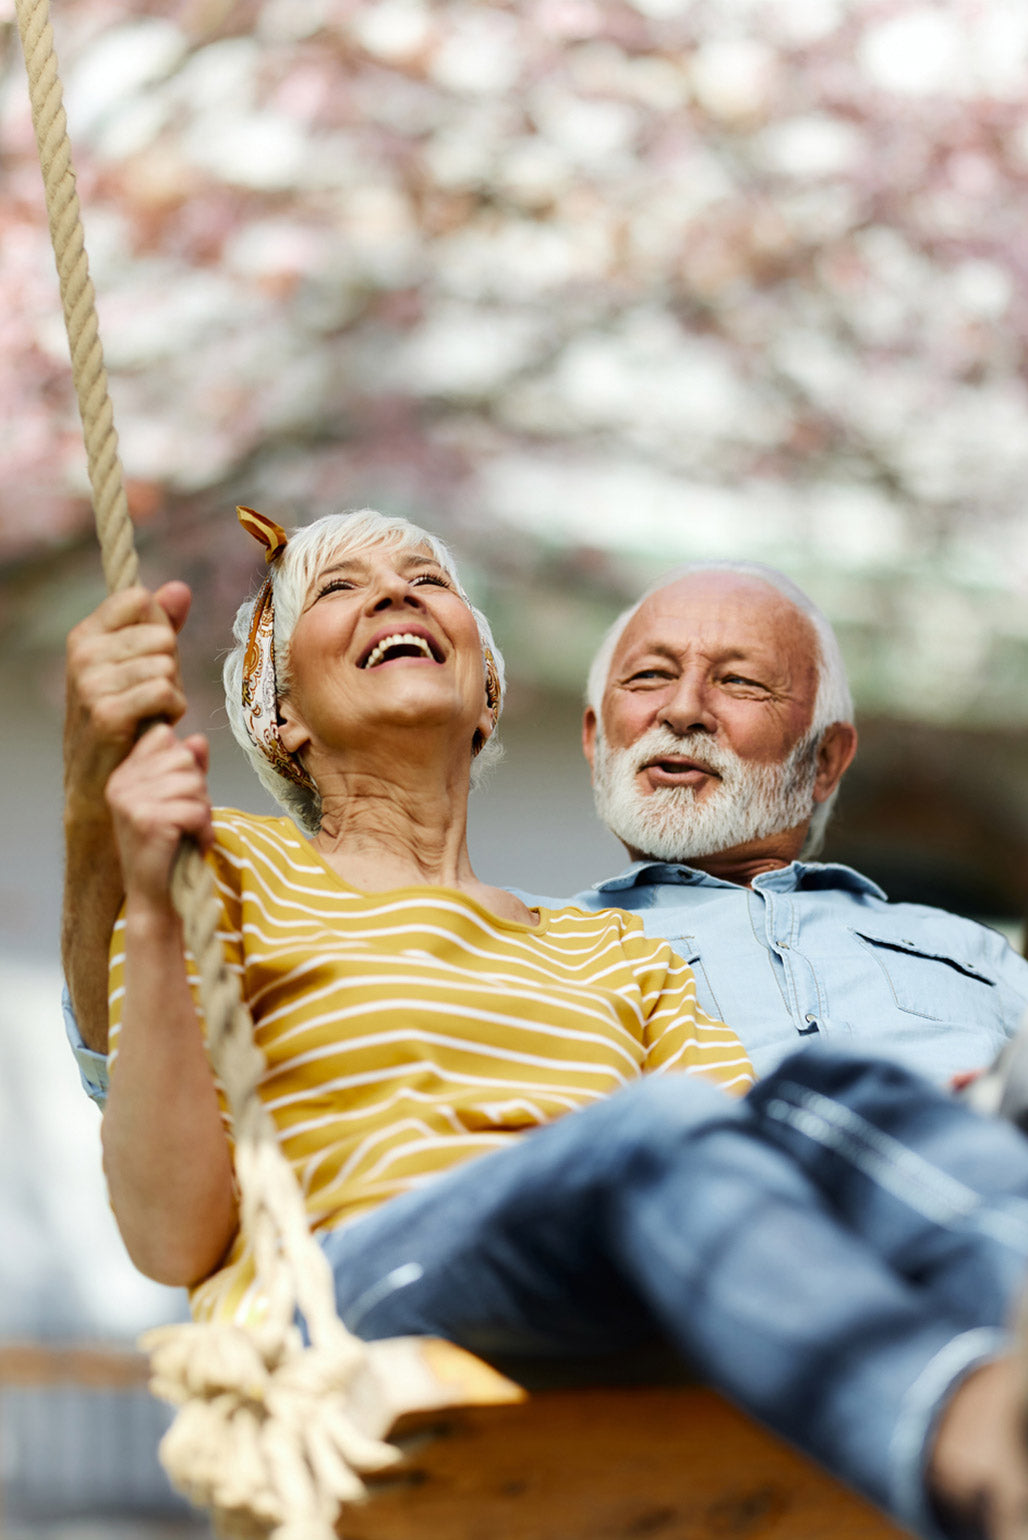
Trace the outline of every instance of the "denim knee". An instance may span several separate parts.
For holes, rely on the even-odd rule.
[[[777,1094],[776,1087],[782,1083],[798,1083],[814,1092],[847,1102],[871,1093],[876,1097],[906,1099],[908,1103],[911,1096],[926,1103],[952,1103],[950,1095],[920,1075],[899,1064],[873,1056],[817,1047],[808,1047],[793,1053],[752,1087],[746,1098],[753,1107],[760,1107]]]
[[[726,1127],[737,1131],[751,1121],[744,1101],[726,1094],[718,1085],[699,1076],[672,1073],[646,1078],[622,1089],[607,1101],[563,1121],[568,1139],[568,1164],[579,1168],[571,1183],[577,1186],[597,1228],[597,1245],[606,1246],[622,1231],[625,1208],[632,1209],[645,1193],[691,1186],[690,1171],[703,1162],[701,1152],[711,1135]],[[613,1247],[620,1254],[620,1240]]]
[[[629,1172],[664,1163],[679,1151],[681,1143],[727,1121],[734,1123],[746,1119],[745,1103],[728,1095],[714,1083],[697,1075],[669,1074],[645,1078],[626,1087],[581,1117],[580,1134],[589,1138],[590,1144],[603,1137],[604,1150],[589,1149],[591,1154],[615,1181],[623,1181]]]

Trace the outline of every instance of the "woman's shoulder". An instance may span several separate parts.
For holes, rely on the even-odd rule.
[[[608,933],[622,938],[637,937],[645,942],[646,938],[642,922],[637,916],[615,908],[588,910],[573,904],[566,904],[555,908],[540,906],[538,912],[545,918],[549,927],[561,930],[568,934],[593,935]]]
[[[291,819],[283,816],[256,814],[230,807],[218,807],[213,810],[214,847],[213,854],[216,861],[220,856],[230,863],[256,855],[265,854],[278,861],[289,863],[300,859],[308,846],[308,842]]]
[[[213,809],[213,818],[215,830],[225,829],[242,831],[253,830],[276,831],[298,843],[303,837],[293,820],[286,816],[254,813],[230,806],[218,806]]]
[[[640,916],[614,907],[587,911],[572,904],[553,910],[540,909],[551,935],[565,935],[570,942],[588,937],[609,947],[617,947],[633,968],[658,969],[671,975],[683,971],[691,976],[691,969],[675,952],[670,942],[662,936],[648,934]]]

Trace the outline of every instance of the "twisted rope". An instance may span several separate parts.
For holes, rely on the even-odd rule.
[[[94,508],[106,582],[111,593],[134,584],[138,569],[99,334],[94,292],[89,273],[61,87],[46,0],[17,0],[18,24],[27,71],[33,120],[43,178],[47,212],[72,360],[73,376],[83,427]]]
[[[332,1540],[340,1503],[363,1493],[358,1473],[381,1469],[397,1456],[353,1419],[351,1391],[366,1362],[363,1347],[337,1320],[329,1263],[309,1232],[302,1198],[256,1089],[265,1068],[236,979],[227,969],[217,931],[221,913],[211,872],[195,844],[184,842],[176,863],[172,892],[200,977],[210,1056],[234,1120],[241,1224],[253,1247],[257,1277],[267,1302],[267,1317],[256,1332],[224,1324],[174,1326],[146,1334],[156,1393],[181,1407],[160,1451],[174,1484],[213,1512],[220,1534],[240,1540],[271,1533],[278,1540]],[[130,587],[138,580],[138,565],[103,355],[47,0],[16,0],[17,15],[87,459],[97,533],[108,592]],[[311,1346],[305,1347],[293,1319],[298,1307],[306,1319]]]

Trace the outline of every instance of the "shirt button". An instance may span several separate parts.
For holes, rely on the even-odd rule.
[[[815,1024],[817,1020],[816,1016],[810,1013],[806,1013],[804,1020],[809,1024]]]
[[[780,950],[789,950],[789,942],[782,940],[777,943]]]

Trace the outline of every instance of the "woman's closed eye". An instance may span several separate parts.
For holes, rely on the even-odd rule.
[[[314,594],[314,602],[333,593],[356,591],[364,585],[364,580],[340,574],[333,574],[320,581]],[[407,579],[410,587],[429,585],[452,591],[453,585],[448,576],[441,572],[426,571],[415,573]]]
[[[318,588],[314,598],[319,599],[332,592],[353,590],[357,585],[350,579],[339,577],[334,577],[324,581]]]

